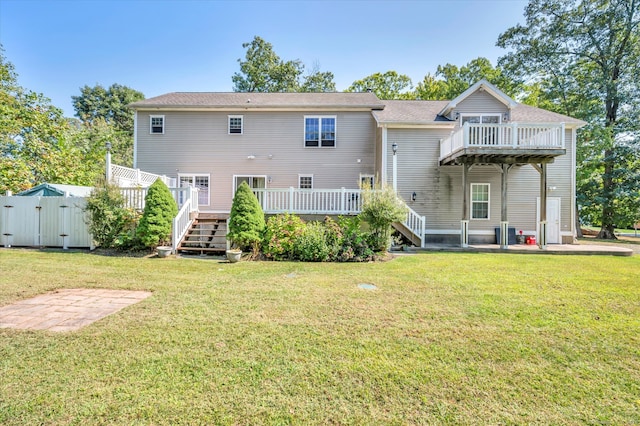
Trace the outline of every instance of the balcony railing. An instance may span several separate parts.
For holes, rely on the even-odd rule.
[[[481,149],[520,149],[524,150],[565,149],[564,132],[564,123],[541,124],[519,123],[505,124],[475,124],[465,123],[463,127],[453,133],[448,137],[442,140],[440,146],[440,160],[460,151],[468,148]]]

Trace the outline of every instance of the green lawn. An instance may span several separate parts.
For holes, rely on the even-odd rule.
[[[250,263],[227,264],[208,260],[121,258],[76,253],[0,250],[0,306],[56,288],[90,287],[151,290],[154,296],[76,332],[60,334],[0,329],[0,424],[366,424],[640,424],[640,257],[605,257],[431,253],[401,257],[389,262],[360,264]],[[374,283],[378,290],[360,290],[358,283]]]

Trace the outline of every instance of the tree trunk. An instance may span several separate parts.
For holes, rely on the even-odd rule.
[[[575,218],[576,236],[577,238],[581,238],[583,237],[580,220],[579,213],[577,205],[575,207]]]

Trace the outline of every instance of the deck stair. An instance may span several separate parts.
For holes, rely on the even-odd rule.
[[[227,219],[228,215],[222,215],[199,213],[185,236],[177,247],[177,252],[196,254],[220,254],[224,253],[227,247],[226,234],[227,236]]]

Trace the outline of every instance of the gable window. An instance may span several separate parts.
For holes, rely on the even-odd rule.
[[[153,134],[164,134],[164,116],[159,116],[153,115],[151,116],[150,117],[150,133]]]
[[[468,122],[471,124],[497,124],[501,123],[501,114],[461,114],[461,126]]]
[[[471,183],[471,219],[489,219],[489,204],[490,184],[475,184]]]
[[[313,175],[299,175],[299,189],[313,189]]]
[[[336,147],[336,117],[322,116],[315,117],[305,116],[305,147]]]
[[[228,116],[228,134],[243,134],[243,116],[241,115],[232,115]]]

